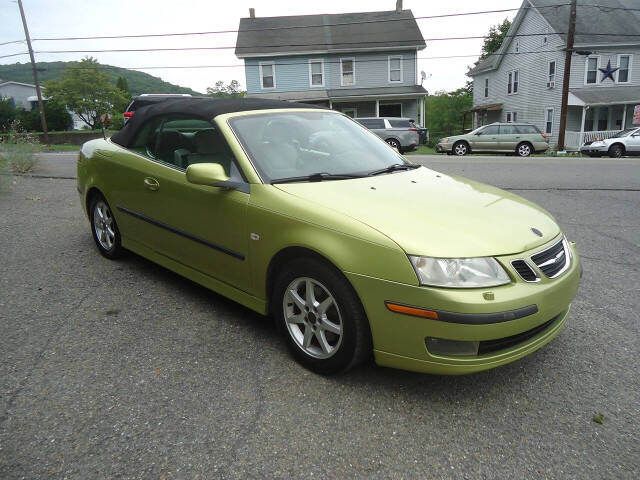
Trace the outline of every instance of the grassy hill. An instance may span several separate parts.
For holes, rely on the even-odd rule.
[[[101,65],[101,70],[105,72],[112,80],[114,84],[120,75],[126,79],[132,95],[137,95],[143,93],[187,93],[193,95],[202,95],[202,94],[186,87],[181,87],[164,81],[159,78],[146,73],[108,65]],[[0,65],[0,79],[3,81],[14,81],[33,84],[33,75],[30,63],[15,63],[17,64]],[[54,79],[58,79],[68,63],[66,62],[37,62],[40,82]]]

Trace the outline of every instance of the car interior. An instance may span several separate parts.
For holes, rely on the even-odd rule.
[[[144,129],[140,132],[140,141],[135,142],[133,149],[155,160],[159,160],[185,170],[189,165],[197,163],[216,163],[221,164],[228,176],[238,169],[234,165],[232,152],[220,132],[209,122],[200,119],[178,118],[164,118],[154,122],[150,122],[150,128]]]

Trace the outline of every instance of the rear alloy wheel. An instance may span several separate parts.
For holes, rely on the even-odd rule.
[[[468,145],[464,142],[459,142],[453,145],[453,153],[458,156],[462,156],[467,155],[467,154],[469,150]]]
[[[608,152],[610,157],[613,158],[619,158],[623,156],[625,152],[625,151],[623,146],[619,144],[616,144],[610,147]]]
[[[399,152],[401,147],[399,142],[395,139],[391,138],[389,139],[386,140],[386,141],[391,147],[395,149]]]
[[[360,363],[371,355],[371,341],[369,325],[358,297],[349,283],[340,273],[323,262],[310,258],[299,258],[286,265],[276,282],[272,304],[276,324],[294,358],[305,367],[322,374],[331,374],[345,371]]]
[[[91,202],[89,212],[93,237],[97,247],[102,255],[110,259],[114,259],[120,257],[123,251],[120,234],[115,220],[108,204],[102,195],[96,195]]]
[[[532,148],[531,144],[527,143],[521,143],[517,148],[517,154],[521,157],[526,157],[530,156],[532,152]]]

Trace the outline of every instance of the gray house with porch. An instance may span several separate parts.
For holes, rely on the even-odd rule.
[[[245,61],[247,97],[277,99],[323,105],[343,112],[353,117],[407,117],[424,122],[423,99],[427,92],[418,82],[417,55],[426,45],[411,11],[402,9],[402,1],[397,1],[397,10],[379,12],[269,17],[256,17],[251,9],[251,17],[241,19],[235,52],[237,57]]]
[[[473,115],[474,127],[493,122],[525,122],[534,124],[549,136],[551,145],[556,144],[559,130],[566,36],[569,22],[568,1],[559,6],[557,0],[525,0],[515,18],[504,42],[496,53],[479,62],[469,73],[473,80]],[[586,140],[609,138],[621,130],[633,126],[633,108],[640,103],[640,15],[638,0],[578,0],[575,42],[570,75],[566,141],[567,150],[577,150]]]

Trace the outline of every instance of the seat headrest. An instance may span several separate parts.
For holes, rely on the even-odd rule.
[[[194,143],[196,152],[200,154],[221,154],[225,152],[224,145],[224,141],[218,131],[214,130],[201,130],[194,135]]]

